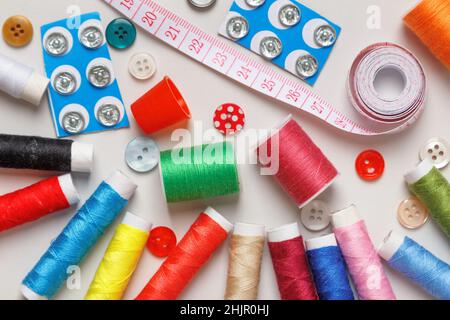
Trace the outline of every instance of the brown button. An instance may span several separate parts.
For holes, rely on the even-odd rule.
[[[2,32],[4,40],[10,45],[16,47],[21,47],[27,45],[31,41],[33,34],[33,27],[29,19],[23,16],[17,15],[9,17],[4,23]]]
[[[416,229],[420,227],[425,224],[429,217],[428,211],[422,203],[415,197],[412,197],[408,199],[401,202],[398,208],[397,215],[399,223],[404,227],[410,229]]]

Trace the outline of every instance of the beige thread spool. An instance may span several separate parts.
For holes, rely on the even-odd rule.
[[[243,223],[236,223],[233,234],[231,238],[230,247],[229,264],[227,282],[227,286],[225,294],[225,300],[257,300],[260,277],[260,272],[264,243],[265,227],[260,225],[247,224]]]

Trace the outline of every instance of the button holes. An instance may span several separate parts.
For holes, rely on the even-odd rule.
[[[415,210],[416,210],[417,206],[416,205],[412,205],[412,209]]]
[[[141,61],[137,61],[137,65],[141,65],[143,63]]]
[[[322,218],[321,217],[317,217],[318,222],[319,221],[322,221]]]
[[[114,32],[115,35],[119,35],[119,32],[117,31]]]
[[[17,37],[19,36],[19,33],[15,32],[17,33],[14,33],[14,36]]]
[[[141,161],[143,160],[143,157],[139,155],[137,158],[140,162]]]
[[[145,66],[145,69],[148,70],[151,68],[149,66]]]
[[[437,160],[437,156],[433,155],[432,158],[432,160]]]
[[[364,163],[364,164],[369,165],[370,163],[370,161],[369,160],[365,160]]]
[[[142,69],[144,68],[140,67],[139,66],[138,71],[142,71],[141,72],[144,70]]]
[[[314,208],[309,211],[313,214],[317,213],[316,212],[316,210]]]
[[[21,24],[17,24],[16,26],[17,28],[21,28]]]
[[[126,36],[128,35],[128,32],[127,31],[123,31],[122,34]]]
[[[322,210],[318,210],[318,212],[321,216],[323,213],[323,211]]]
[[[147,153],[149,151],[147,147],[145,147],[141,150],[145,153]]]
[[[440,151],[439,154],[441,156],[445,155],[444,154],[444,151]]]
[[[371,167],[367,169],[367,172],[371,174],[373,174],[375,172],[375,168]]]
[[[123,27],[121,26],[118,28],[121,32],[123,29]]]
[[[415,214],[416,217],[419,217],[420,216],[420,212],[418,211],[416,211]]]
[[[405,212],[408,213],[409,212],[409,208],[405,208]]]
[[[413,218],[413,215],[409,214],[411,215],[408,215],[408,218],[411,219]]]
[[[432,149],[428,149],[428,153],[430,153],[430,154],[434,151]]]
[[[314,216],[310,216],[309,219],[309,220],[314,221],[315,219],[315,217]]]
[[[439,145],[436,144],[434,147],[435,150],[438,150],[439,149]]]
[[[21,28],[20,33],[22,33],[23,35],[24,31],[23,28],[22,30]]]
[[[11,27],[10,29],[13,33],[15,31],[15,27]]]
[[[119,37],[120,40],[123,40],[124,38],[121,34]]]
[[[148,59],[144,59],[143,62],[144,63],[148,63]]]

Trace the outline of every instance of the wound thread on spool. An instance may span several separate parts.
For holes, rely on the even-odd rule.
[[[450,265],[439,259],[426,249],[413,240],[408,237],[399,235],[395,233],[390,232],[380,247],[378,252],[381,257],[386,260],[390,267],[404,275],[415,284],[421,287],[431,295],[442,300],[450,300]]]
[[[21,169],[28,169],[54,171],[65,172],[91,172],[93,161],[94,148],[92,144],[79,143],[71,140],[63,140],[31,136],[12,135],[0,134],[0,167],[4,168]]]
[[[258,291],[260,279],[260,271],[264,246],[265,226],[242,223],[236,223],[230,243],[229,256],[229,261],[227,283],[224,300],[256,300],[258,295]]]
[[[416,195],[419,200],[427,207],[433,219],[437,222],[449,238],[450,236],[450,184],[440,171],[436,168],[428,161],[424,160],[416,168],[405,175],[405,179],[412,193]]]
[[[229,231],[233,228],[232,224],[212,208],[207,208],[197,219],[150,280],[137,297],[137,300],[176,300],[182,292],[202,267],[204,266],[211,256],[226,239]]]
[[[123,220],[117,228],[113,238],[112,238],[87,292],[84,300],[121,300],[130,280],[137,266],[147,241],[152,224],[137,216],[127,212]]]
[[[206,199],[214,197],[233,194],[239,192],[239,182],[237,166],[233,145],[226,142],[210,144],[185,148],[162,151],[160,155],[160,162],[161,178],[166,199],[168,203],[200,199]]]
[[[282,300],[317,300],[318,298],[312,278],[309,269],[302,236],[301,238],[297,222],[277,228],[267,231],[268,244],[277,281],[280,294]]]
[[[171,79],[166,76],[163,80],[132,104],[131,107],[132,112],[140,128],[147,134],[151,134],[176,124],[190,119],[191,115],[190,111],[186,103],[181,94]]]
[[[0,53],[0,90],[13,97],[24,100],[34,105],[39,106],[43,96],[47,89],[49,83],[49,79],[40,74],[36,73],[32,68],[16,61]]]
[[[300,208],[307,204],[328,188],[338,175],[336,168],[333,165],[311,139],[290,115],[281,125],[275,127],[276,133],[258,146],[256,151],[259,165],[264,168],[269,168],[275,165],[275,161],[278,161],[278,169],[274,176],[276,180],[295,203]]]
[[[359,296],[359,300],[395,300],[396,298],[389,281],[384,271],[382,264],[369,236],[365,223],[360,217],[354,205],[334,213],[331,217],[335,235],[338,243],[348,267],[349,272],[352,278]]]
[[[70,174],[66,174],[59,177],[54,177],[46,179],[29,186],[7,194],[0,196],[0,232],[30,222],[37,220],[51,213],[66,209],[79,202],[79,197],[77,191],[74,186]]]
[[[51,299],[57,292],[68,277],[67,267],[79,265],[82,260],[120,213],[133,194],[137,186],[120,171],[116,171],[110,177],[100,184],[98,188],[73,217],[36,264],[23,281],[21,291],[25,298],[32,300],[38,300]]]
[[[309,263],[318,294],[320,300],[354,300],[354,296],[350,284],[347,272],[347,268],[340,249],[338,245],[334,234],[330,234],[328,235],[311,239],[305,241],[307,250],[307,254]]]
[[[423,0],[403,18],[404,22],[407,27],[419,37],[419,38],[438,59],[450,70],[450,46],[448,45],[450,42],[450,5],[448,0]]]

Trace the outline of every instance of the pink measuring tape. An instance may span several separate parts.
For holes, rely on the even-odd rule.
[[[298,81],[276,70],[271,66],[251,58],[220,39],[204,32],[194,25],[151,0],[104,0],[109,4],[151,34],[197,61],[250,88],[309,113],[343,131],[359,135],[378,135],[399,132],[415,122],[423,109],[426,84],[425,76],[422,67],[416,58],[408,51],[399,46],[389,43],[377,44],[362,51],[355,61],[349,76],[349,92],[353,106],[359,111],[350,117],[342,112]],[[405,88],[398,98],[391,101],[385,100],[377,94],[373,84],[377,72],[385,68],[396,68],[405,79]],[[393,105],[398,109],[389,109]]]

